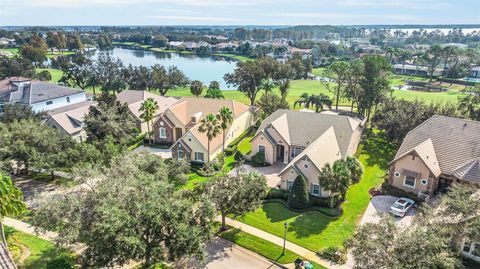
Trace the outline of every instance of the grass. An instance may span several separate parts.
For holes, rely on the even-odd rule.
[[[381,134],[376,133],[364,142],[360,150],[359,159],[363,164],[365,168],[365,172],[360,182],[352,185],[347,192],[346,197],[346,201],[341,205],[342,211],[342,215],[335,218],[329,217],[317,211],[311,211],[304,213],[296,213],[289,210],[279,203],[267,203],[262,205],[262,207],[238,219],[240,221],[283,238],[284,224],[286,221],[289,225],[287,231],[287,240],[297,244],[313,251],[317,251],[327,247],[342,247],[345,240],[351,237],[359,220],[363,214],[370,200],[368,190],[381,184],[386,173],[388,161],[393,157],[395,148],[386,141]]]
[[[182,186],[182,189],[185,189],[192,190],[200,184],[204,183],[213,178],[215,176],[208,177],[204,177],[194,172],[193,172],[189,174],[189,177],[186,184]],[[226,174],[231,171],[234,167],[235,161],[233,154],[232,156],[225,157],[224,164],[221,171],[216,174],[217,175],[222,175]]]
[[[10,227],[5,227],[5,233],[7,238],[12,237],[15,241],[28,248],[30,252],[30,254],[20,266],[20,268],[31,269],[39,269],[46,268],[46,264],[50,261],[57,258],[65,257],[73,262],[74,260],[74,256],[66,250],[59,249],[51,242],[16,230]]]
[[[222,56],[236,59],[240,61],[254,60],[254,58],[252,58],[245,56],[235,54],[227,53],[215,53],[214,56]]]
[[[57,83],[62,77],[63,76],[63,72],[61,70],[57,69],[49,69],[41,68],[37,68],[34,70],[38,73],[42,71],[47,70],[52,75],[52,79],[49,81]]]
[[[4,48],[0,49],[0,51],[10,52],[10,53],[14,54],[14,55],[19,53],[19,49],[17,48]]]
[[[259,254],[265,257],[270,260],[283,264],[292,263],[298,256],[294,252],[287,250],[285,251],[285,255],[282,255],[282,247],[279,246],[271,242],[255,236],[244,232],[238,229],[232,228],[224,232],[218,233],[219,236],[240,246],[250,250]]]
[[[313,68],[312,70],[312,74],[316,75],[317,76],[323,76],[323,73],[326,69],[326,67],[319,67],[317,68]]]
[[[59,52],[54,52],[48,51],[46,55],[48,59],[49,58],[55,58],[60,56],[64,56],[76,54],[76,52],[72,51],[64,51],[63,53]]]

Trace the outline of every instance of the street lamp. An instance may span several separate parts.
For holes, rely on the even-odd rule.
[[[286,240],[286,236],[288,224],[286,221],[284,224],[284,239],[283,250],[282,255],[285,255],[285,250]]]

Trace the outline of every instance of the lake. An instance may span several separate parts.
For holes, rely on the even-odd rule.
[[[222,89],[229,89],[222,77],[227,73],[233,72],[236,65],[237,60],[231,58],[218,56],[208,56],[204,57],[193,54],[170,52],[157,52],[146,50],[121,48],[117,47],[109,50],[97,50],[95,53],[94,58],[101,54],[108,54],[121,60],[126,65],[132,64],[134,66],[145,66],[149,67],[156,64],[160,64],[166,67],[174,65],[184,72],[190,80],[200,80],[206,85],[215,80],[219,82]]]

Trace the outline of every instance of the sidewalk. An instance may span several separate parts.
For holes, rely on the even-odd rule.
[[[323,266],[327,268],[336,269],[346,269],[350,267],[343,265],[338,265],[333,263],[318,256],[314,252],[293,243],[286,240],[285,248],[307,259]],[[283,247],[284,240],[281,238],[259,229],[235,220],[226,217],[226,224],[233,227],[271,242],[275,244]],[[221,221],[220,215],[216,220]]]

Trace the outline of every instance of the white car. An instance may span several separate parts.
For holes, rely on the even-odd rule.
[[[402,197],[402,198],[399,199],[391,206],[389,211],[392,215],[400,217],[404,217],[409,210],[414,206],[415,203],[416,202],[411,199]]]

